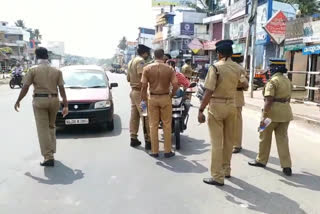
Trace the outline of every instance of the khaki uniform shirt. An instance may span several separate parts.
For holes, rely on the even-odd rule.
[[[155,62],[145,67],[143,71],[143,74],[141,82],[144,83],[149,83],[149,88],[150,94],[156,94],[160,95],[169,94],[170,92],[170,88],[171,84],[177,83],[175,72],[170,66],[161,61],[156,60]]]
[[[239,91],[237,90],[235,98],[235,101],[236,107],[243,107],[245,104],[244,94],[243,91]],[[241,84],[245,83],[248,84],[248,79],[246,77],[246,72],[244,68],[240,66],[242,68],[241,71],[241,75],[240,79],[239,84]],[[241,89],[245,90],[244,91],[248,90],[248,87],[244,88]],[[241,88],[239,85],[238,86],[237,88]]]
[[[38,66],[32,67],[28,72],[25,79],[25,80],[24,84],[29,85],[33,84],[34,88],[34,94],[58,94],[58,86],[63,86],[64,84],[62,73],[61,71],[54,68],[50,66],[48,61],[44,60],[40,62]]]
[[[240,79],[240,76],[241,66],[234,62],[230,59],[226,60],[222,59],[224,60],[221,60],[217,63],[214,65],[217,67],[218,71],[212,66],[210,67],[206,78],[204,87],[209,90],[213,91],[213,93],[212,98],[226,98],[231,100],[232,101],[233,99],[233,106],[234,104],[234,99],[236,94],[237,88],[238,83]],[[215,101],[216,100],[212,99],[211,98],[209,108],[211,109]]]
[[[284,75],[280,73],[275,73],[266,85],[263,91],[263,95],[266,97],[270,96],[276,98],[285,98],[290,99],[291,97],[292,89],[292,85],[289,79],[284,76]],[[288,122],[292,120],[293,120],[293,116],[289,101],[286,103],[277,102],[273,102],[271,110],[267,116],[274,122]]]
[[[191,66],[187,64],[184,64],[182,68],[181,73],[182,73],[188,78],[192,78],[193,71]]]
[[[138,90],[142,89],[141,88],[141,78],[143,71],[144,66],[145,68],[145,61],[141,56],[137,56],[129,62],[128,69],[127,79],[130,84],[131,88]]]

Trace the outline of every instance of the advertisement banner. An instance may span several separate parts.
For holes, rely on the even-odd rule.
[[[180,28],[181,32],[179,33],[182,35],[187,35],[189,36],[194,35],[194,24],[192,23],[181,23]]]
[[[189,7],[191,5],[195,5],[197,4],[197,0],[152,0],[152,6],[155,7],[160,7],[174,5],[172,6]]]
[[[304,24],[304,35],[303,42],[306,43],[320,42],[320,21],[316,21],[312,22],[309,22]]]
[[[310,46],[303,48],[303,55],[309,55],[316,54],[320,54],[320,45],[316,45],[314,46]]]
[[[236,2],[235,3],[230,5],[227,9],[227,13],[229,18],[227,19],[232,20],[234,19],[242,16],[245,15],[247,10],[246,11],[247,5],[247,0],[240,0]]]
[[[285,39],[286,33],[286,23],[288,20],[284,13],[282,11],[278,11],[268,22],[264,28],[266,31],[270,36],[277,44],[281,44]]]
[[[268,3],[266,3],[259,6],[258,5],[257,12],[257,19],[256,32],[257,36],[256,40],[256,44],[266,44],[267,42],[268,37],[266,32],[263,28],[263,26],[267,23],[268,17]]]

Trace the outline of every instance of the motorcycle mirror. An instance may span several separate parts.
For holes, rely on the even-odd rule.
[[[197,83],[194,82],[190,84],[189,88],[193,88],[197,86]]]

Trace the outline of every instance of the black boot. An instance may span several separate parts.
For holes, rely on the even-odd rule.
[[[54,167],[54,159],[49,159],[51,160],[47,160],[40,163],[41,166],[48,167]]]
[[[151,142],[150,141],[146,141],[145,144],[145,149],[147,150],[151,150]]]
[[[220,186],[224,186],[224,183],[220,183],[216,181],[212,178],[205,178],[204,177],[203,182],[210,185]]]
[[[283,168],[283,173],[287,176],[291,176],[292,174],[292,169],[290,168]]]
[[[131,141],[130,146],[133,147],[137,147],[141,145],[141,142],[137,139],[131,138]]]
[[[241,147],[236,147],[234,148],[232,153],[235,154],[240,153],[242,149]]]
[[[165,153],[164,156],[166,158],[170,158],[175,156],[175,153],[173,152],[168,152],[170,153]]]

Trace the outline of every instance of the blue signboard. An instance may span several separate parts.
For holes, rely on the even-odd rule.
[[[310,46],[303,48],[303,55],[309,55],[316,54],[320,54],[320,45],[316,45],[314,46]]]
[[[192,23],[181,23],[181,35],[187,35],[189,36],[194,35],[194,24]]]

